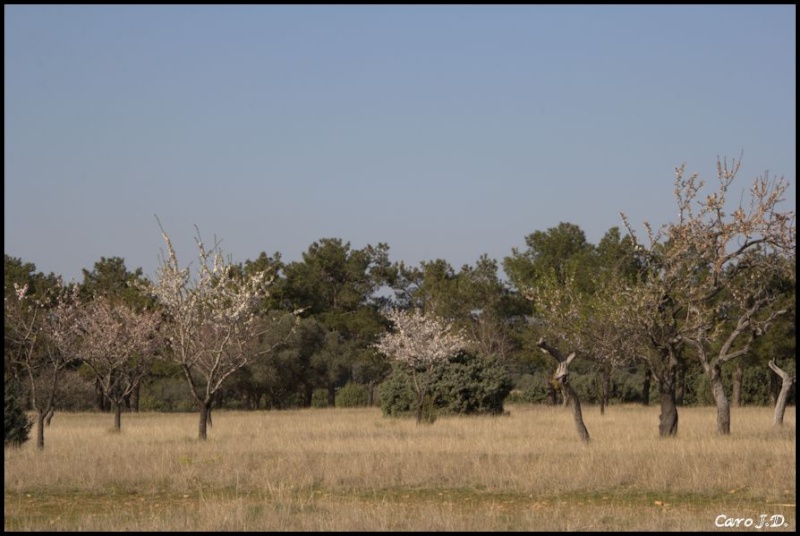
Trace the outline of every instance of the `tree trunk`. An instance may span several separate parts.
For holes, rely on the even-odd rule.
[[[102,385],[99,379],[95,380],[95,398],[97,410],[101,412],[104,412],[108,410],[105,394],[103,390]]]
[[[597,391],[597,400],[600,404],[600,415],[606,415],[606,400],[603,394],[603,381],[601,377],[599,371],[595,380],[595,387]]]
[[[599,405],[600,413],[601,417],[605,412],[605,399],[602,392],[603,389],[602,380],[599,372],[596,379],[596,388]]]
[[[198,438],[203,441],[207,440],[207,430],[210,420],[211,404],[210,400],[204,402],[200,404],[199,427],[199,433]]]
[[[574,360],[577,353],[573,352],[565,358],[558,349],[547,344],[544,338],[540,338],[536,345],[542,352],[547,353],[556,359],[558,365],[552,379],[559,384],[562,392],[566,392],[573,405],[573,416],[579,436],[583,442],[589,442],[590,437],[583,421],[579,398],[569,381],[568,365]]]
[[[44,432],[45,420],[46,412],[39,410],[37,413],[37,437],[36,444],[38,450],[44,449]]]
[[[719,434],[726,435],[730,434],[730,402],[725,394],[722,379],[722,373],[719,365],[709,365],[708,372],[712,393],[717,409],[717,431]]]
[[[130,395],[130,408],[132,412],[138,413],[139,411],[140,395],[141,379],[137,379],[135,385],[134,385]]]
[[[416,400],[416,423],[419,424],[422,422],[423,403],[424,399],[424,392],[418,390]]]
[[[590,439],[590,436],[582,418],[582,414],[580,402],[576,392],[564,377],[564,384],[570,396],[569,397],[572,402],[574,420],[579,436],[583,442],[589,443]]]
[[[660,404],[661,413],[659,417],[659,435],[662,437],[673,436],[677,435],[678,427],[678,414],[676,401],[674,384],[671,378],[659,378]],[[669,373],[670,377],[673,374]]]
[[[114,430],[118,433],[121,429],[121,423],[122,403],[118,402],[113,404],[114,410]]]
[[[608,405],[608,399],[610,387],[610,370],[604,366],[598,373],[597,378],[597,392],[600,408],[600,414],[604,415],[606,406]]]
[[[732,375],[732,402],[734,407],[742,407],[742,390],[743,372],[741,363],[736,362]]]
[[[644,373],[644,379],[642,389],[642,406],[649,406],[650,400],[651,379],[652,375],[651,369],[646,365]]]
[[[55,406],[51,405],[49,409],[46,413],[44,422],[45,426],[49,427],[53,418],[55,410]]]
[[[779,427],[783,425],[783,419],[790,389],[795,382],[796,377],[787,373],[778,367],[773,358],[769,363],[770,369],[782,378],[782,386],[775,405],[774,421],[773,424]]]
[[[549,404],[553,406],[557,405],[557,396],[556,389],[552,381],[548,379],[547,384],[547,397]]]
[[[416,421],[418,425],[423,421],[424,405],[425,398],[431,385],[430,377],[431,373],[431,367],[426,372],[418,374],[413,368],[412,371],[412,383],[414,391],[416,394]],[[429,420],[428,422],[433,422],[433,420]]]
[[[780,389],[778,383],[778,376],[771,374],[769,384],[769,401],[771,406],[775,407],[777,403]]]

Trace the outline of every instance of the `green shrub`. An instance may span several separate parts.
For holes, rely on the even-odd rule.
[[[581,374],[569,373],[569,379],[570,383],[577,394],[581,402],[587,404],[595,404],[599,402],[597,387],[596,383],[597,379],[596,374]]]
[[[349,382],[339,389],[336,396],[336,407],[366,407],[368,398],[367,389],[365,386],[354,382]]]
[[[515,387],[510,393],[507,402],[518,403],[520,402],[537,404],[542,403],[547,403],[548,399],[548,386],[547,388],[548,377],[545,372],[536,371],[534,374],[524,374],[520,376]]]
[[[158,377],[147,379],[142,382],[140,390],[139,411],[182,412],[196,412],[197,408],[186,380],[181,375],[172,377]]]
[[[493,359],[483,359],[467,353],[463,353],[451,359],[447,364],[436,371],[432,392],[432,396],[436,407],[440,412],[450,414],[502,414],[504,401],[512,389],[511,379],[506,370],[499,362]]]
[[[638,364],[621,369],[615,369],[612,373],[612,379],[610,389],[610,400],[621,403],[643,403],[643,391],[645,383],[645,366]],[[658,403],[659,397],[657,380],[651,377],[650,388],[648,394],[650,403]]]
[[[316,408],[328,408],[328,393],[327,389],[323,388],[318,388],[313,390],[311,400],[311,407]]]
[[[415,394],[411,385],[411,379],[406,367],[395,365],[391,374],[378,388],[380,401],[380,406],[384,415],[395,417],[405,416],[414,411],[415,403]]]
[[[438,411],[435,403],[433,398],[429,395],[425,395],[423,399],[421,410],[421,423],[428,424],[432,424],[437,420]]]
[[[19,399],[20,391],[18,383],[15,380],[4,377],[4,446],[20,446],[29,439],[29,433],[33,423],[27,416]]]
[[[503,413],[503,404],[512,387],[512,382],[505,368],[497,360],[480,358],[470,354],[463,353],[452,358],[446,363],[434,370],[432,377],[432,386],[427,399],[423,401],[423,421],[433,422],[436,413],[443,414],[490,414],[494,415]],[[391,416],[413,415],[416,410],[415,401],[416,396],[408,370],[403,366],[395,365],[390,376],[380,387],[381,407],[384,415]]]
[[[757,405],[764,406],[769,404],[769,391],[770,375],[775,374],[767,367],[748,367],[743,369],[742,388],[742,405]]]

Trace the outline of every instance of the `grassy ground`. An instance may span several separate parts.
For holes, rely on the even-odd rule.
[[[768,530],[796,530],[795,410],[788,407],[782,430],[773,428],[770,408],[733,408],[731,436],[721,437],[715,433],[715,408],[681,408],[678,438],[658,438],[658,407],[611,406],[602,417],[596,407],[583,408],[592,441],[587,446],[578,440],[569,409],[515,404],[504,417],[443,417],[431,425],[416,425],[413,421],[384,418],[378,409],[319,409],[272,412],[216,412],[207,442],[197,441],[197,414],[124,414],[121,433],[113,432],[111,414],[57,414],[45,433],[45,450],[37,451],[31,442],[18,449],[4,450],[5,531],[212,531],[638,531],[753,530],[764,521],[778,525]],[[715,526],[738,520],[740,527]]]

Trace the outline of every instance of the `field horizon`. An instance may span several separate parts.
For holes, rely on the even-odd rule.
[[[601,416],[596,406],[584,406],[584,419],[592,440],[586,445],[579,440],[569,408],[509,403],[505,415],[493,417],[441,416],[433,424],[416,424],[413,419],[383,417],[379,408],[344,408],[267,411],[216,411],[206,442],[197,440],[197,413],[124,413],[120,432],[113,431],[113,416],[106,413],[58,413],[45,431],[45,449],[37,450],[33,440],[17,448],[4,448],[4,531],[621,531],[796,530],[795,406],[787,407],[782,428],[772,426],[772,407],[732,408],[731,435],[716,434],[714,407],[680,408],[678,436],[658,438],[658,406],[612,405]]]

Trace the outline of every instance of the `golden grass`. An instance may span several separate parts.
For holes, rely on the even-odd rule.
[[[110,414],[57,414],[45,434],[45,450],[37,451],[32,441],[17,449],[4,449],[5,531],[552,531],[731,530],[715,527],[716,516],[751,519],[757,525],[762,514],[783,516],[786,525],[769,530],[795,530],[795,407],[787,408],[783,429],[774,429],[770,408],[733,408],[731,436],[715,434],[715,408],[681,408],[678,438],[658,438],[658,407],[611,406],[602,417],[596,407],[586,407],[583,414],[592,439],[588,445],[580,443],[568,408],[512,404],[504,417],[443,417],[431,425],[383,417],[378,409],[314,409],[262,412],[216,412],[207,442],[197,441],[197,414],[124,414],[121,433],[114,433]]]

